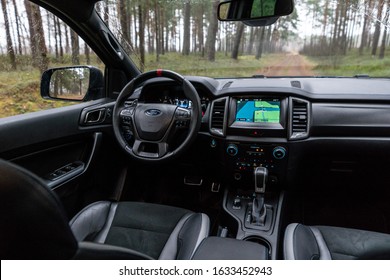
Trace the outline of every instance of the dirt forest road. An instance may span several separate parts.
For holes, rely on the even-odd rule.
[[[311,64],[305,57],[295,53],[289,53],[283,54],[276,55],[273,61],[266,66],[258,70],[256,74],[260,75],[271,76],[311,76],[315,75],[313,69],[314,65]]]

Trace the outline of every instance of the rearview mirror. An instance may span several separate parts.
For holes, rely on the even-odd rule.
[[[99,69],[89,66],[74,66],[70,67],[65,67],[49,69],[43,73],[41,83],[41,96],[46,99],[54,99],[72,101],[84,101],[96,99],[102,97],[103,81],[103,74]]]
[[[218,19],[222,21],[243,21],[244,23],[254,21],[263,22],[267,22],[267,19],[271,19],[272,23],[276,21],[278,17],[283,16],[290,15],[293,11],[293,0],[231,0],[220,3],[218,9]],[[251,25],[257,25],[255,24],[248,24]]]

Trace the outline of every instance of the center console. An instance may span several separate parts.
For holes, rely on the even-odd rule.
[[[192,259],[197,260],[265,260],[269,259],[269,251],[268,247],[260,244],[234,239],[227,238],[223,238],[212,236],[204,239],[196,251]]]
[[[226,213],[234,219],[238,226],[236,236],[237,239],[251,241],[265,246],[269,248],[270,256],[271,259],[277,259],[279,232],[279,228],[281,213],[283,202],[283,192],[272,190],[272,187],[262,193],[257,193],[253,187],[253,190],[229,187],[225,190],[223,202],[223,207]]]
[[[220,100],[214,101],[210,123],[210,132],[219,137],[222,156],[225,165],[228,187],[225,191],[223,205],[225,212],[237,222],[238,226],[236,238],[240,240],[252,241],[268,248],[272,259],[277,258],[280,213],[283,201],[283,195],[281,188],[285,182],[287,173],[289,152],[288,141],[288,108],[289,98],[282,96],[276,96],[271,95],[243,96],[226,97]],[[217,115],[223,114],[222,126],[215,126]]]

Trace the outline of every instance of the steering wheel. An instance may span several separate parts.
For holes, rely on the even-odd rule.
[[[132,80],[123,88],[116,101],[113,112],[113,128],[115,136],[123,150],[131,157],[146,162],[162,162],[177,156],[190,146],[191,142],[195,139],[201,124],[201,105],[199,97],[196,90],[190,82],[182,76],[172,71],[160,69],[143,73]],[[185,95],[192,103],[192,108],[183,108],[172,104],[146,103],[136,100],[130,102],[126,102],[128,98],[132,95],[137,87],[148,80],[157,77],[163,77],[170,78],[182,87]],[[174,136],[177,131],[184,128],[189,130],[183,142],[172,150],[168,141]]]

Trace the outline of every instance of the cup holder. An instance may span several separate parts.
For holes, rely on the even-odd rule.
[[[249,236],[243,239],[245,241],[256,243],[261,245],[267,248],[268,252],[268,259],[271,259],[271,244],[265,239],[261,237],[257,236]]]

